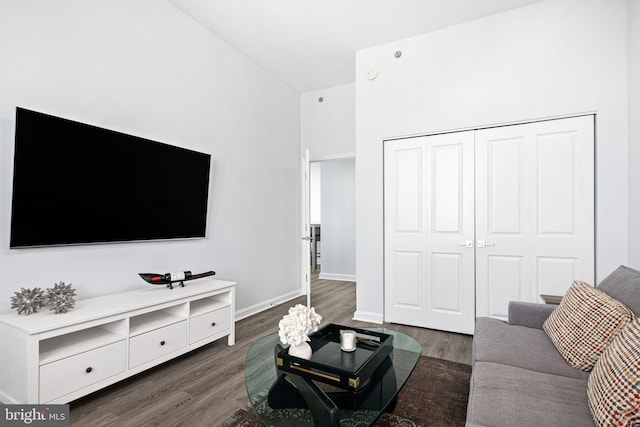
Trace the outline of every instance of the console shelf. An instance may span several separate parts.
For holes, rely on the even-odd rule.
[[[190,303],[190,316],[193,317],[216,310],[226,307],[229,305],[227,301],[219,299],[218,296],[217,296],[195,300]]]
[[[13,312],[0,316],[0,337],[3,347],[3,362],[0,366],[0,402],[13,404],[66,403],[157,365],[206,344],[226,336],[229,346],[235,343],[235,283],[206,278],[191,281],[184,287],[168,288],[159,286],[149,287],[136,291],[77,301],[74,310],[61,314],[44,311],[25,316]]]
[[[139,335],[146,332],[186,320],[187,316],[176,315],[164,310],[159,310],[132,317],[130,320],[129,336],[131,337]]]
[[[114,333],[98,327],[94,327],[40,341],[39,363],[42,365],[56,361],[91,349],[100,347],[120,341],[124,341],[126,335]]]

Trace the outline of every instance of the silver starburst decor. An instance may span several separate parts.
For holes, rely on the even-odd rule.
[[[69,310],[73,309],[75,305],[75,301],[73,297],[76,295],[71,283],[67,285],[62,281],[55,284],[53,288],[47,288],[46,303],[50,306],[50,310],[54,310],[55,314],[65,313]]]
[[[30,289],[21,288],[21,292],[14,292],[15,296],[11,296],[11,308],[16,308],[18,311],[18,315],[23,313],[26,315],[36,312],[44,305],[45,299],[43,291],[38,287]]]

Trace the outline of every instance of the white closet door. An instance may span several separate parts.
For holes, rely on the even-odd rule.
[[[563,295],[574,279],[581,279],[593,283],[594,277],[594,147],[593,115],[481,130],[476,132],[476,315],[506,319],[509,300],[540,302],[540,294]]]
[[[385,321],[465,333],[473,333],[475,314],[474,275],[474,211],[473,206],[474,131],[469,131],[387,142],[385,148]]]

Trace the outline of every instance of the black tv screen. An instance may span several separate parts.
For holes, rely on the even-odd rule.
[[[210,167],[210,155],[17,107],[16,123],[10,248],[171,239],[204,238],[206,229]]]

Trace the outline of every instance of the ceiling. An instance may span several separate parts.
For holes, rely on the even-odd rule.
[[[289,86],[302,93],[349,83],[355,81],[355,51],[422,34],[460,23],[534,3],[542,0],[167,0]]]

